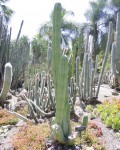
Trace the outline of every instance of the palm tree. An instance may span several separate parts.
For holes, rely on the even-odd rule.
[[[74,13],[71,11],[65,11],[67,10],[63,8],[62,11],[62,22],[61,31],[62,33],[61,38],[61,42],[63,47],[68,47],[69,43],[68,41],[71,39],[73,39],[77,37],[78,35],[78,25],[74,23],[67,20],[66,17],[68,15],[72,15],[73,17]],[[52,12],[50,17],[51,19],[50,21],[45,23],[40,27],[39,34],[43,36],[48,40],[51,40],[52,38],[52,24],[53,12]]]
[[[0,13],[3,15],[5,23],[8,23],[10,19],[11,18],[13,13],[15,12],[7,6],[6,7],[6,2],[8,2],[8,0],[0,0]]]
[[[89,29],[91,35],[93,36],[94,40],[94,47],[93,56],[93,60],[95,60],[96,56],[100,50],[100,38],[103,32],[102,29],[103,25],[103,21],[106,13],[104,10],[105,6],[107,1],[103,0],[101,0],[97,1],[96,2],[94,1],[90,2],[90,9],[86,11],[85,15],[88,21],[88,24],[85,29]]]
[[[15,12],[7,6],[6,7],[6,2],[8,2],[8,0],[0,0],[0,10],[1,8],[0,12],[4,17],[5,23],[8,23],[10,19],[11,18],[13,13]]]

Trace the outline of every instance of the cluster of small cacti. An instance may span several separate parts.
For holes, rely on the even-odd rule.
[[[28,97],[27,95],[26,99],[28,103],[28,111],[29,117],[34,119],[37,124],[39,119],[39,118],[49,116],[49,117],[54,115],[55,113],[55,102],[54,91],[52,87],[53,87],[53,82],[49,74],[45,74],[47,73],[44,71],[40,72],[42,73],[37,73],[33,79],[31,77],[28,81]]]
[[[80,73],[79,69],[80,64],[79,66],[80,59],[78,55],[76,58],[76,89],[79,89],[79,95],[80,99],[85,101],[89,103],[90,102],[93,100],[96,100],[98,96],[101,82],[103,75],[104,70],[108,55],[108,53],[110,50],[110,48],[112,40],[112,24],[110,21],[108,36],[108,40],[107,42],[105,54],[102,66],[101,72],[99,76],[98,85],[97,89],[95,88],[96,80],[97,71],[98,65],[98,56],[96,56],[96,61],[94,62],[92,58],[93,44],[93,39],[90,40],[89,31],[87,33],[85,45],[85,49],[83,61],[83,64],[81,72]]]
[[[76,84],[79,89],[79,95],[80,99],[85,100],[86,102],[86,100],[90,102],[95,95],[93,88],[96,74],[94,73],[96,73],[97,65],[97,58],[96,61],[95,66],[96,66],[94,69],[94,64],[92,63],[94,63],[92,59],[92,44],[93,46],[92,39],[90,43],[89,41],[89,30],[87,33],[86,41],[84,57],[83,62],[83,66],[80,74],[79,70],[79,66],[80,60],[79,56],[76,57]]]
[[[114,88],[118,86],[120,86],[120,12],[118,12],[117,16],[116,29],[115,40],[112,44],[111,57],[111,76],[110,83],[111,87],[115,87]]]

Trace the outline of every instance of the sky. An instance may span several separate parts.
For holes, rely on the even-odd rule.
[[[24,20],[23,29],[22,27],[21,35],[26,35],[31,39],[37,34],[41,24],[42,24],[45,22],[50,20],[49,16],[54,7],[54,5],[56,2],[60,2],[65,9],[69,11],[70,10],[74,12],[74,17],[68,18],[76,22],[81,23],[86,21],[85,17],[84,16],[85,11],[89,8],[89,2],[90,0],[51,0],[10,0],[7,4],[10,8],[14,10],[14,14],[9,24],[9,27],[12,27],[12,39],[15,39],[17,36],[22,20]]]

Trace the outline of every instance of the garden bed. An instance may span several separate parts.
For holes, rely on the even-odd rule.
[[[79,139],[77,139],[77,145],[78,146],[69,148],[67,147],[62,148],[64,147],[62,145],[58,145],[56,146],[57,143],[55,143],[48,144],[50,141],[46,143],[50,146],[46,149],[46,147],[42,146],[42,149],[48,150],[55,150],[56,148],[63,149],[74,149],[79,150],[84,149],[89,150],[87,149],[94,150],[105,150],[103,149],[110,150],[119,150],[120,148],[120,131],[118,130],[117,132],[110,128],[107,128],[101,119],[99,117],[92,120],[90,120],[88,128],[89,132],[89,137],[87,134],[87,138],[85,135],[81,135],[82,138],[82,136],[86,139],[83,141],[82,141]],[[0,150],[4,150],[4,149],[8,150],[10,149],[11,150],[18,146],[20,147],[21,144],[20,139],[20,138],[24,136],[25,129],[27,133],[27,128],[26,123],[20,120],[14,125],[8,125],[7,127],[3,127],[6,125],[1,126],[0,129],[5,128],[9,128],[6,131],[5,135],[1,136],[0,134]],[[110,100],[110,101],[114,98],[119,99],[119,92],[116,96],[112,95],[113,90],[108,87],[110,86],[106,85],[102,85],[100,89],[100,93],[98,99],[99,101],[103,102],[106,100]],[[50,131],[48,135],[48,129],[49,131],[50,129],[50,125],[47,129],[47,135],[43,136],[43,134],[42,132],[44,127],[43,125],[39,125],[42,127],[36,127],[39,128],[38,133],[41,133],[42,134],[38,134],[39,136],[38,138],[37,134],[37,131],[34,135],[34,137],[32,139],[33,143],[35,143],[37,141],[37,144],[35,145],[34,146],[33,150],[35,149],[35,150],[39,149],[36,145],[39,144],[39,140],[38,139],[43,139],[44,144],[46,140],[44,139],[48,139],[50,136]],[[81,110],[79,110],[79,103],[78,101],[76,108],[77,114],[80,115],[79,118],[81,117]],[[31,125],[31,130],[29,131],[28,132],[32,134],[33,128],[35,128],[35,126],[33,125]],[[17,136],[19,142],[17,143],[15,139],[14,138]],[[24,127],[24,132],[19,132],[23,130]],[[23,150],[27,150],[25,148],[24,146],[23,149]],[[35,139],[35,135],[36,135],[37,140]],[[24,145],[25,145],[23,141],[22,143]],[[86,112],[82,112],[85,113],[86,115]],[[89,140],[91,140],[91,143],[90,142]],[[89,112],[88,115],[90,115]],[[46,132],[45,130],[44,134]],[[93,144],[90,144],[92,143],[93,141]],[[19,147],[18,150],[20,149],[21,150]],[[22,126],[23,128],[21,129]],[[29,139],[30,141],[30,136]]]

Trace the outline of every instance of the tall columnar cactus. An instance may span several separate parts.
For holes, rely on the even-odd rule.
[[[96,97],[98,97],[100,86],[103,74],[105,67],[105,65],[107,61],[108,54],[110,50],[112,42],[112,37],[113,29],[113,25],[111,21],[109,24],[108,38],[106,48],[104,59],[102,64],[102,68],[99,78],[98,85],[96,93]]]
[[[16,90],[18,82],[19,82],[19,81],[21,77],[24,81],[24,78],[27,66],[29,62],[30,45],[30,44],[29,40],[27,36],[24,36],[20,37],[21,29],[22,31],[23,22],[24,21],[22,21],[18,35],[16,40],[11,42],[10,60],[11,63],[13,67],[13,81],[11,87],[11,88]]]
[[[52,50],[53,62],[52,60],[53,73],[55,88],[56,109],[55,119],[54,119],[52,127],[52,135],[54,139],[61,143],[65,144],[65,143],[69,144],[73,142],[71,135],[70,118],[70,105],[68,101],[68,62],[68,58],[64,55],[62,55],[62,52],[60,48],[61,36],[61,12],[62,8],[60,3],[56,3],[54,7],[53,20],[53,37],[52,46]]]
[[[51,79],[49,74],[48,76],[45,71],[42,71],[41,74],[41,80],[40,79],[38,73],[35,75],[35,79],[34,77],[32,82],[31,78],[29,81],[28,94],[28,98],[24,96],[24,97],[28,103],[28,112],[30,117],[34,119],[37,124],[39,119],[39,118],[44,117],[52,117],[55,113],[55,104],[54,97],[52,92],[52,88],[50,83]],[[42,82],[41,83],[39,86],[39,81],[40,81]],[[45,82],[47,82],[47,85],[45,85]],[[34,84],[33,85],[33,86],[30,85]]]
[[[10,63],[6,63],[5,66],[4,79],[3,86],[0,96],[0,103],[2,107],[4,106],[4,102],[6,97],[11,85],[12,79],[12,65]]]
[[[48,46],[47,61],[48,61],[48,68],[49,70],[51,65],[52,59],[52,54],[51,41],[49,41]]]
[[[93,43],[92,37],[89,36],[89,31],[87,31],[86,40],[85,50],[84,54],[83,65],[81,73],[79,76],[80,80],[79,78],[79,93],[81,100],[83,100],[88,103],[92,101],[94,97],[95,100],[95,94],[93,90],[94,83],[95,77],[95,70],[98,68],[95,68],[94,70],[94,63],[92,57],[93,45],[92,47]],[[96,61],[95,64],[97,63]],[[90,39],[91,37],[91,41]],[[97,65],[95,66],[97,67]]]
[[[120,85],[120,11],[117,15],[116,30],[116,34],[115,43],[114,41],[112,45],[111,58],[112,56],[111,61],[111,63],[112,67],[111,65],[112,69],[112,79],[110,80],[114,80],[112,82],[112,86],[115,87],[117,86],[115,81],[117,78],[117,80],[119,83]]]
[[[8,33],[8,30],[5,24],[4,25],[3,17],[4,16],[0,15],[0,91],[2,88],[2,84],[3,80],[4,70],[3,71],[4,65],[8,62],[9,62],[10,44],[11,34],[11,30],[10,28],[10,33]]]
[[[79,68],[80,62],[80,58],[81,57],[77,56],[76,61],[76,82],[77,88],[79,85]]]

